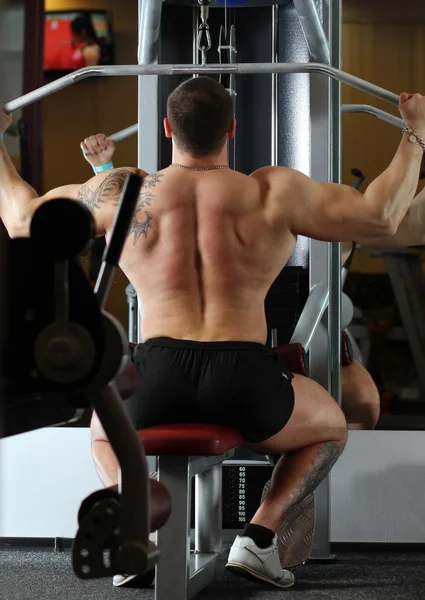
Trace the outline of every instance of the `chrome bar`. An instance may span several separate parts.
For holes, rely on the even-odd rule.
[[[341,337],[341,305],[340,301],[341,291],[341,243],[329,243],[327,250],[327,271],[326,275],[327,283],[326,287],[329,294],[328,323],[328,373],[323,374],[329,385],[328,389],[336,399],[340,397],[340,359]],[[331,551],[330,536],[330,480],[328,476],[318,487],[315,492],[316,510],[314,541],[310,560],[333,561],[335,558]],[[327,147],[329,175],[329,181],[338,181],[340,170],[340,83],[332,80],[328,96],[330,102],[327,118],[330,145]],[[328,34],[331,44],[331,57],[332,65],[339,65],[340,61],[341,13],[341,0],[330,0],[328,4],[327,26]]]
[[[149,64],[156,63],[158,59],[159,41],[162,5],[162,0],[143,0],[140,5],[139,35],[138,62],[142,64]]]
[[[402,129],[405,125],[403,120],[391,114],[372,106],[363,104],[346,104],[341,106],[341,113],[366,113],[374,116],[394,126]]]
[[[324,15],[323,4],[323,0],[315,0],[315,4],[316,8],[320,21],[322,24],[323,26]]]
[[[271,118],[272,119],[271,126],[271,166],[278,166],[278,73],[272,73],[272,95]],[[278,50],[278,5],[273,5],[272,10],[272,44],[271,53],[272,51],[271,62],[275,64],[279,63]]]
[[[305,305],[295,328],[290,343],[301,343],[306,352],[309,350],[312,340],[325,311],[328,306],[329,292],[325,284],[315,284],[311,289]]]
[[[121,141],[133,135],[138,133],[138,124],[135,124],[117,132],[108,137],[107,139],[116,142]]]
[[[342,269],[341,258],[341,242],[329,243],[329,294],[328,327],[330,374],[330,391],[334,399],[341,405],[341,288],[342,282],[341,273]],[[341,184],[341,85],[339,81],[333,80],[331,90],[332,112],[332,148],[331,159],[332,179],[333,183]],[[341,30],[342,0],[332,0],[331,25],[331,60],[334,67],[339,68],[341,63]]]
[[[138,77],[138,167],[150,173],[154,173],[158,170],[159,150],[159,138],[158,89],[158,77],[152,72],[150,77]],[[143,69],[154,69],[158,60],[160,29],[161,24],[162,0],[138,0],[139,44],[137,59],[139,75],[143,74]],[[140,341],[140,332],[142,327],[140,306],[140,298],[135,298],[137,321],[136,342]]]
[[[325,34],[319,14],[315,4],[313,0],[293,0],[296,11],[297,11],[310,53],[312,59],[321,63],[330,64],[330,57],[329,44]]]
[[[3,108],[7,114],[29,105],[82,80],[92,77],[130,76],[151,75],[174,75],[213,74],[226,73],[230,74],[281,73],[285,74],[292,73],[318,73],[337,80],[389,103],[399,105],[399,95],[345,72],[325,64],[315,63],[236,63],[228,66],[219,64],[199,65],[170,65],[163,64],[108,66],[85,67],[45,85],[5,104]]]
[[[192,43],[192,61],[194,65],[198,65],[199,63],[198,37],[198,33],[199,15],[200,12],[198,7],[194,7],[192,10],[192,30],[193,34]]]

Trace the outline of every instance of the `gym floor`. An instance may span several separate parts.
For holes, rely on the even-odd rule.
[[[224,570],[220,570],[217,581],[197,596],[197,600],[268,600],[275,598],[310,600],[328,599],[349,600],[419,600],[425,597],[425,553],[392,553],[386,552],[381,554],[369,553],[356,554],[340,553],[337,563],[329,565],[308,564],[298,568],[296,572],[297,581],[295,586],[288,590],[272,589],[268,586],[249,582],[231,575]],[[0,554],[0,599],[5,600],[56,600],[60,598],[67,600],[106,600],[110,598],[153,600],[154,590],[114,589],[110,579],[83,581],[76,579],[72,571],[70,552],[2,550]]]

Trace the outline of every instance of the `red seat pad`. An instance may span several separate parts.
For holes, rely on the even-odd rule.
[[[301,343],[292,343],[281,346],[274,348],[273,352],[281,354],[284,356],[288,369],[293,373],[308,376],[308,373],[306,363],[306,357],[304,349]]]
[[[227,426],[211,424],[171,424],[152,427],[138,431],[138,436],[143,444],[146,455],[170,455],[193,456],[217,456],[244,444],[244,440],[240,432]]]

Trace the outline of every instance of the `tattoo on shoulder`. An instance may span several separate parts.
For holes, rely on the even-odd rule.
[[[87,182],[79,188],[76,200],[81,202],[87,206],[92,212],[101,208],[102,203],[108,201],[118,207],[128,174],[134,171],[131,169],[122,168],[114,171],[105,177],[105,178],[94,190]],[[149,231],[152,227],[152,214],[142,208],[151,205],[156,196],[154,192],[157,185],[160,184],[164,176],[162,173],[155,173],[144,178],[143,184],[139,196],[131,225],[128,233],[128,237],[133,236],[133,246],[142,236],[146,239]],[[140,212],[144,213],[143,221],[138,219]]]
[[[76,200],[81,202],[87,206],[92,212],[100,208],[102,203],[106,201],[111,201],[117,205],[121,196],[128,173],[134,172],[132,170],[123,168],[124,169],[118,169],[107,175],[103,181],[94,189],[87,183],[84,184],[79,188]]]
[[[132,223],[129,229],[128,236],[133,236],[133,245],[135,245],[142,235],[146,239],[149,231],[152,227],[152,214],[145,210],[143,211],[144,215],[144,221],[139,221],[138,216],[144,206],[150,206],[152,202],[156,197],[153,191],[162,180],[164,175],[160,173],[154,173],[144,179],[143,185],[139,197],[136,207]]]

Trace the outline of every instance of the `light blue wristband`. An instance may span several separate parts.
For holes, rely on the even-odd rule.
[[[0,141],[3,141],[4,135],[3,137],[3,133],[0,133]]]
[[[97,166],[92,166],[94,173],[97,174],[113,169],[114,167],[112,162],[110,162],[105,164]]]

